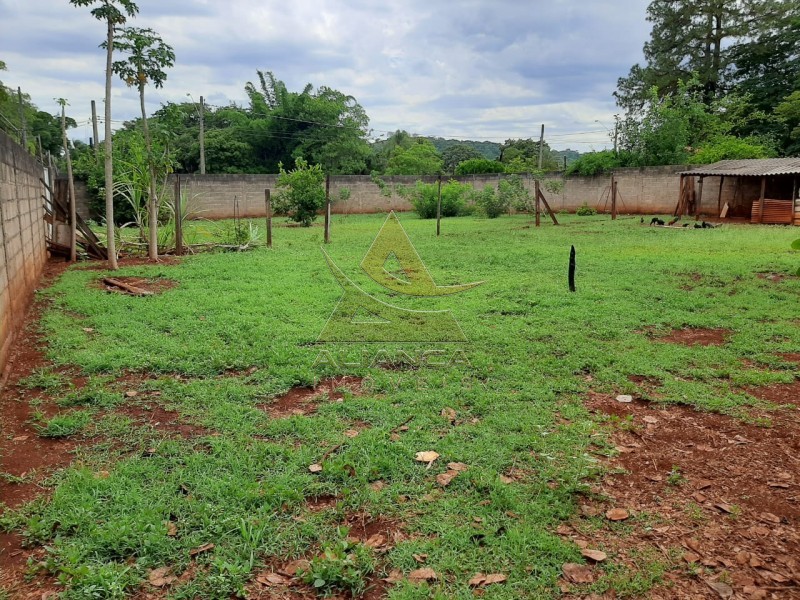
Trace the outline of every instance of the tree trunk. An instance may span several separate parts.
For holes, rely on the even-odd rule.
[[[77,257],[76,204],[76,199],[71,158],[66,131],[65,107],[62,103],[61,126],[63,143],[67,165],[68,184],[69,196],[69,214],[70,236],[70,261],[75,262]]]
[[[149,174],[149,208],[148,212],[149,220],[148,225],[149,229],[148,254],[150,260],[158,260],[157,236],[159,203],[156,190],[155,171],[152,154],[152,147],[145,107],[144,94],[144,83],[140,80],[139,86],[141,111]]]
[[[115,240],[114,235],[113,174],[112,149],[111,108],[111,85],[113,73],[112,69],[113,37],[114,30],[112,21],[108,18],[107,25],[107,51],[105,93],[105,164],[105,194],[107,229],[107,240],[108,262],[109,269],[114,270],[118,269]]]

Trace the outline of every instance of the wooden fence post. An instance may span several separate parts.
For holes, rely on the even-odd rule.
[[[182,224],[181,191],[181,179],[179,174],[176,175],[174,204],[175,210],[175,254],[182,257],[183,251]]]
[[[326,244],[330,243],[330,216],[331,212],[330,193],[330,175],[326,175],[325,194],[325,211],[324,234],[324,243]]]
[[[442,178],[440,173],[437,178],[438,184],[437,214],[436,231],[437,238],[440,234],[441,207],[441,194]]]
[[[617,182],[614,174],[612,172],[611,179],[611,216],[612,220],[616,220],[617,216],[617,207],[616,203],[617,195]]]
[[[538,227],[540,226],[540,198],[541,194],[540,189],[540,184],[538,179],[535,179],[535,226]]]
[[[271,197],[271,193],[270,189],[265,189],[265,197],[266,219],[266,242],[268,248],[272,248],[272,220]]]

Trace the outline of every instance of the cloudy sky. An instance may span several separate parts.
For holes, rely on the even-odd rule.
[[[326,85],[355,96],[369,114],[374,138],[402,128],[414,134],[497,141],[513,137],[537,137],[542,122],[551,147],[586,151],[610,146],[608,132],[616,110],[612,95],[618,77],[625,75],[632,64],[641,61],[642,46],[650,31],[645,18],[646,0],[295,0],[137,0],[141,12],[131,25],[154,28],[175,50],[178,60],[162,90],[149,90],[148,113],[165,102],[204,98],[211,105],[245,103],[244,84],[256,80],[256,70],[271,70],[294,91],[307,84]],[[98,47],[106,32],[103,24],[93,19],[86,8],[75,8],[66,0],[0,0],[0,57],[9,67],[0,77],[6,85],[22,88],[42,110],[57,112],[56,97],[68,98],[70,114],[81,123],[73,137],[89,139],[90,99],[95,99],[102,116],[105,55]],[[138,115],[137,93],[115,80],[112,105],[115,122]]]

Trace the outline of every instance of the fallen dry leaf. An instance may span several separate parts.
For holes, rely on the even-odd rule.
[[[562,571],[568,580],[576,584],[591,583],[596,579],[589,566],[572,563],[566,563],[562,565]]]
[[[630,514],[626,509],[618,508],[612,508],[605,513],[606,518],[612,521],[620,521],[625,520],[629,518]]]
[[[256,581],[261,584],[269,587],[279,585],[286,585],[290,582],[285,577],[277,573],[272,572],[260,575],[256,577]]]
[[[505,484],[510,484],[515,482],[516,481],[514,478],[504,475],[501,474],[499,477],[501,482]]]
[[[125,396],[130,398],[138,396],[138,391],[132,390],[130,390],[125,392]]]
[[[440,455],[434,451],[424,451],[420,452],[416,452],[415,459],[417,462],[422,462],[430,464],[434,461],[439,458]]]
[[[714,504],[714,507],[728,514],[732,514],[734,512],[732,506],[724,502],[721,502]]]
[[[366,546],[375,549],[377,549],[385,545],[388,539],[382,534],[378,533],[373,535],[368,538],[364,544]]]
[[[177,526],[176,524],[168,520],[167,525],[167,536],[171,537],[175,537],[176,536],[178,531]]]
[[[83,331],[87,333],[90,333],[94,332],[94,329],[89,327],[85,327],[84,326]]]
[[[395,442],[400,440],[401,438],[399,434],[397,433],[392,433],[390,436],[390,440]]]
[[[416,562],[421,564],[426,562],[427,558],[428,558],[428,554],[424,553],[421,553],[417,554],[412,554],[412,556]]]
[[[581,553],[583,556],[597,562],[601,562],[607,559],[607,554],[604,552],[599,550],[591,549],[582,549]]]
[[[434,581],[438,579],[437,575],[432,569],[428,568],[422,568],[411,571],[408,576],[409,581],[413,582]]]
[[[455,409],[448,407],[444,407],[441,412],[441,416],[447,419],[450,423],[454,423],[456,419],[457,415]]]
[[[685,552],[682,557],[684,561],[691,564],[691,563],[695,563],[699,561],[700,560],[700,556],[692,552]]]
[[[23,435],[15,437],[14,437],[12,441],[17,442],[25,441],[29,439],[29,436],[27,435]]]
[[[712,582],[706,581],[706,584],[720,596],[720,598],[727,599],[733,597],[733,589],[728,585],[724,583],[720,582]]]
[[[790,487],[791,486],[787,483],[783,482],[769,482],[766,484],[770,487],[775,488],[781,488],[786,489]]]
[[[468,470],[469,466],[467,464],[459,462],[451,462],[446,465],[449,470],[461,472]]]
[[[164,587],[174,582],[178,578],[175,576],[170,574],[170,567],[163,567],[152,570],[148,575],[148,582],[155,587]]]
[[[211,550],[216,546],[212,543],[208,543],[193,549],[189,551],[190,556],[195,556],[207,552]]]
[[[507,576],[499,573],[486,575],[478,573],[470,579],[468,583],[469,587],[484,587],[489,585],[503,583],[507,580]]]
[[[380,480],[378,480],[370,484],[370,488],[374,491],[380,491],[384,489],[387,485],[384,481]]]
[[[345,436],[352,439],[358,436],[360,432],[356,430],[348,430],[344,432]]]
[[[316,463],[309,466],[308,469],[311,473],[317,473],[322,472],[323,468],[322,465]]]
[[[303,559],[299,559],[290,562],[285,565],[280,571],[282,573],[291,577],[296,576],[300,572],[307,571],[310,567],[310,561]]]
[[[648,423],[649,424],[654,424],[658,423],[658,419],[655,417],[648,415],[644,417],[643,418],[644,422]]]
[[[780,524],[781,520],[780,517],[768,512],[764,512],[759,515],[759,520],[775,524]]]
[[[384,582],[391,583],[398,583],[403,581],[402,573],[398,570],[392,570],[387,577],[383,579]]]
[[[436,479],[437,483],[443,487],[447,486],[451,483],[453,479],[459,475],[458,471],[450,470],[444,473],[437,475]]]

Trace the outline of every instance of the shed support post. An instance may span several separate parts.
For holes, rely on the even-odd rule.
[[[766,182],[766,178],[764,175],[761,179],[760,200],[759,199],[758,223],[763,223],[763,217],[765,198]]]
[[[700,176],[699,178],[697,198],[695,204],[695,217],[697,221],[700,216],[701,205],[702,201],[703,188],[704,176]]]
[[[722,206],[722,201],[721,203],[722,198],[723,186],[725,178],[724,174],[723,176],[720,176],[719,190],[718,195],[718,204],[717,214],[718,216],[721,212]]]

